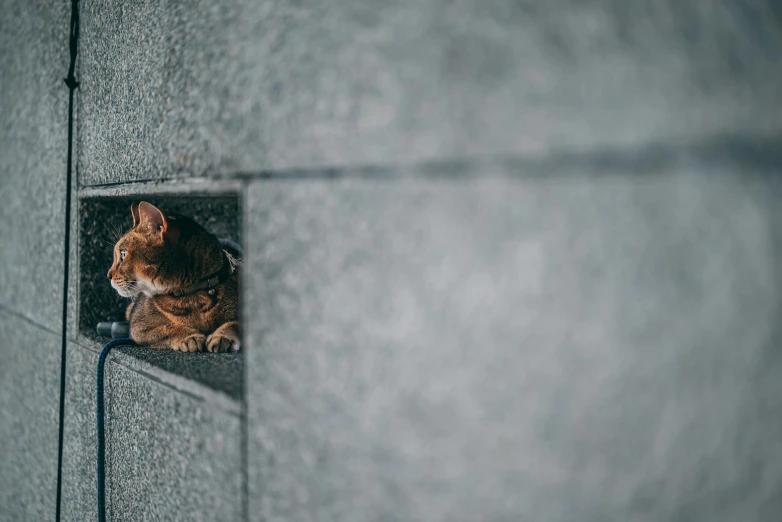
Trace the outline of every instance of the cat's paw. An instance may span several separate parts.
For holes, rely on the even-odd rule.
[[[221,335],[218,333],[214,333],[207,338],[206,343],[207,350],[214,353],[235,352],[240,350],[240,343],[238,339]]]
[[[196,352],[205,351],[206,345],[206,338],[203,334],[197,333],[176,341],[172,343],[172,349],[185,352]]]

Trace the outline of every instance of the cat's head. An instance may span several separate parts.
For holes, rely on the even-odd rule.
[[[223,260],[219,244],[214,236],[190,219],[181,216],[167,215],[150,203],[140,202],[131,204],[133,227],[117,241],[113,253],[113,263],[107,274],[113,288],[123,297],[134,297],[142,293],[151,296],[170,292],[176,289],[193,283],[219,269]]]

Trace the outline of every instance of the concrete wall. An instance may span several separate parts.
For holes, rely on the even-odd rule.
[[[0,520],[46,520],[54,517],[56,500],[60,365],[62,312],[64,211],[65,207],[65,144],[67,129],[67,91],[62,80],[67,70],[68,6],[63,2],[4,2],[0,3]]]
[[[161,2],[136,0],[119,6],[109,2],[84,2],[83,34],[82,76],[80,136],[82,183],[89,184],[112,181],[229,174],[277,169],[409,164],[437,159],[618,149],[672,141],[697,141],[718,133],[750,133],[778,129],[780,114],[769,110],[782,86],[778,73],[781,36],[777,8],[768,3],[701,0],[646,2],[611,0],[587,3],[564,0],[537,2],[459,0],[455,2],[400,0],[369,2],[363,0],[258,2],[241,0],[178,3],[175,8]]]
[[[109,513],[112,519],[324,520],[772,520],[779,511],[782,362],[778,355],[782,227],[780,171],[782,18],[776,4],[756,2],[525,2],[230,2],[82,1],[76,157],[64,435],[63,516],[72,521],[94,517],[94,369],[99,342],[79,318],[96,317],[97,299],[80,275],[99,273],[98,247],[107,227],[90,227],[85,211],[134,199],[181,201],[238,195],[238,209],[217,225],[241,218],[246,254],[243,285],[245,354],[201,357],[125,349],[110,357],[108,368]],[[58,396],[64,180],[68,5],[64,2],[41,8],[7,1],[2,8],[0,197],[2,342],[0,449],[16,456],[0,470],[0,518],[45,518],[51,511],[56,461]]]
[[[240,520],[243,508],[240,407],[206,387],[184,390],[165,372],[141,363],[131,357],[116,355],[106,371],[106,488],[107,516],[109,520],[186,520],[227,521]],[[96,515],[95,408],[95,372],[97,353],[88,347],[72,343],[68,347],[68,376],[66,384],[66,415],[65,419],[62,508],[63,520],[81,521],[94,519]]]
[[[772,520],[782,507],[778,494],[782,470],[777,463],[779,423],[770,412],[780,406],[778,341],[780,237],[779,184],[733,176],[710,179],[707,173],[684,169],[640,177],[526,179],[509,171],[507,179],[307,182],[261,182],[252,186],[247,223],[250,262],[247,315],[260,318],[248,331],[248,383],[250,512],[257,520],[640,520]]]

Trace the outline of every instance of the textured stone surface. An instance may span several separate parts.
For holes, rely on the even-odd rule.
[[[249,519],[319,521],[384,520],[628,520],[774,520],[782,510],[782,455],[779,444],[782,392],[779,321],[782,221],[780,184],[769,179],[684,170],[653,175],[490,180],[265,182],[253,183],[246,203],[247,259],[245,304],[248,368]]]
[[[244,394],[244,352],[216,354],[204,352],[198,353],[184,353],[171,350],[150,348],[139,346],[132,346],[123,349],[121,357],[126,366],[147,374],[153,379],[162,381],[186,392],[195,389],[197,393],[203,393],[202,386],[225,395],[232,411],[239,411]],[[110,339],[95,336],[84,336],[79,337],[82,343],[97,350]]]
[[[58,436],[60,360],[60,340],[56,335],[30,323],[21,317],[0,307],[0,520],[50,520],[54,517],[56,497]]]
[[[633,146],[650,141],[700,139],[702,134],[779,130],[781,114],[774,110],[782,84],[779,47],[782,43],[779,9],[772,3],[699,0],[644,3],[628,0],[523,2],[508,0],[439,2],[346,0],[338,2],[233,0],[226,2],[188,0],[175,5],[152,0],[117,3],[89,2],[82,5],[81,80],[79,135],[80,178],[84,184],[220,174],[308,166],[383,164],[491,154],[547,154],[558,151]]]
[[[255,183],[247,201],[250,290],[246,295],[251,520],[653,520],[764,521],[779,518],[782,483],[779,304],[782,227],[779,183],[736,175],[757,173],[730,155],[750,148],[753,168],[779,167],[780,15],[778,4],[700,0],[642,3],[635,0],[520,2],[509,0],[427,2],[187,0],[82,3],[77,150],[82,185],[238,174],[284,175],[300,167],[310,178],[344,173],[344,167],[389,174],[384,180]],[[59,331],[64,195],[68,2],[0,1],[0,303],[15,310],[0,317],[0,519],[52,519],[56,458],[57,341],[24,318]],[[231,376],[242,373],[237,358],[177,358],[136,349],[108,363],[109,513],[112,519],[237,520],[243,504],[241,423]],[[95,518],[94,351],[72,343],[68,361],[63,507],[66,521]],[[72,256],[71,322],[89,330],[98,318],[115,318],[119,303],[76,282],[103,281],[105,222],[136,188],[119,187],[110,203],[89,188],[81,236],[84,272]],[[228,403],[204,399],[202,387],[173,384],[193,379],[229,394]],[[711,158],[707,168],[676,153],[693,144]],[[210,362],[226,363],[216,383]],[[549,165],[568,175],[545,180]],[[170,189],[136,183],[147,194]]]
[[[114,362],[112,355],[107,365],[106,381],[107,487],[107,515],[110,520],[179,520],[232,521],[241,519],[242,491],[240,420],[238,414],[226,412],[191,395],[179,392]],[[95,372],[97,354],[71,342],[68,347],[68,367],[64,456],[63,520],[83,521],[94,518],[96,506],[95,457]]]
[[[0,142],[0,303],[53,330],[59,330],[61,324],[64,215],[68,91],[62,80],[67,71],[68,18],[70,10],[66,2],[50,2],[1,1],[0,7]]]

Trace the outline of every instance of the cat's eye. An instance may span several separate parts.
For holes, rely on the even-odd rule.
[[[120,259],[123,260],[126,256],[126,250],[120,250]]]

